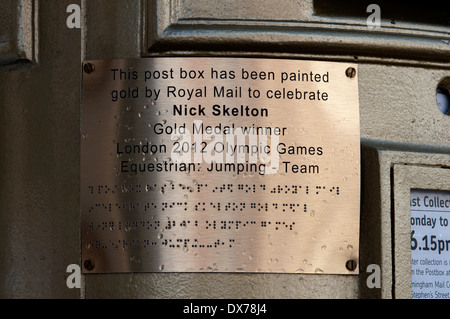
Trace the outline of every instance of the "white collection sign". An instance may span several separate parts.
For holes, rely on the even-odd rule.
[[[450,214],[450,192],[426,190],[411,190],[411,235],[412,299],[450,299],[450,228],[449,224]]]

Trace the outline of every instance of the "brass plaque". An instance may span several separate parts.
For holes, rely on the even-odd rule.
[[[247,58],[210,58],[185,57],[90,61],[83,63],[83,78],[81,136],[81,180],[82,260],[84,273],[149,272],[244,272],[358,274],[360,187],[360,142],[357,67],[349,63]]]

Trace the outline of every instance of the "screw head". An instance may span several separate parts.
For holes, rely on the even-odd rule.
[[[86,270],[91,271],[94,269],[95,265],[94,261],[93,261],[89,259],[88,259],[84,261],[84,266]]]
[[[348,67],[350,68],[347,68],[345,74],[346,72],[346,76],[350,78],[354,78],[356,75],[356,69],[352,67]]]
[[[356,270],[357,266],[357,262],[354,260],[348,260],[345,265],[346,267],[349,271],[353,271]]]
[[[88,74],[92,73],[95,69],[94,65],[92,63],[86,62],[88,63],[85,63],[83,67],[84,71]]]

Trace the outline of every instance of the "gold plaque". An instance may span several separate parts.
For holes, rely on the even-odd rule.
[[[82,260],[84,273],[149,272],[241,272],[358,274],[360,187],[360,145],[357,67],[347,63],[249,58],[188,58],[184,57],[89,61],[83,63],[83,79],[81,159]]]

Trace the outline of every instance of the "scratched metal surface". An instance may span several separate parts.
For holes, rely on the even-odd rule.
[[[350,79],[345,71],[355,64],[274,59],[228,58],[148,58],[143,59],[89,61],[95,67],[93,72],[83,74],[81,146],[81,185],[82,253],[83,271],[87,273],[145,272],[248,272],[358,274],[360,187],[360,147],[358,85],[358,74]],[[279,136],[272,135],[267,142],[271,152],[256,156],[256,163],[248,163],[255,159],[243,150],[244,162],[231,153],[233,142],[216,133],[226,133],[225,127],[243,128],[254,127],[271,127]],[[281,81],[282,72],[298,74],[298,70],[319,75],[316,81]],[[268,98],[265,93],[282,90],[307,92],[308,99]],[[305,146],[308,154],[277,154],[284,149],[279,144],[294,147]],[[203,78],[179,79],[181,70],[204,70]],[[242,70],[265,72],[266,79],[242,79]],[[194,135],[201,124],[212,127],[215,134]],[[187,128],[182,134],[156,133],[174,126]],[[191,161],[190,171],[183,171],[181,163],[175,163],[177,156]],[[215,78],[211,80],[211,69],[226,71],[227,79]],[[192,115],[179,115],[175,110],[181,106],[192,107]],[[214,89],[223,87],[231,96],[214,96]],[[227,171],[220,171],[226,163],[210,166],[210,158],[228,163]],[[248,97],[248,88],[261,91],[261,98]],[[145,75],[160,70],[160,79],[145,79]],[[255,138],[260,152],[265,138],[259,133]],[[239,163],[251,171],[229,171]],[[356,269],[350,270],[345,266],[348,260],[356,260]],[[114,90],[130,96],[115,101]],[[192,153],[194,142],[203,149],[205,153]],[[212,146],[225,146],[228,152],[218,149],[211,151]],[[315,100],[309,100],[310,92],[314,92]],[[230,71],[235,71],[234,78],[230,78]],[[269,79],[269,72],[273,72],[273,80]],[[231,108],[224,112],[223,104]],[[254,110],[255,116],[246,116]],[[254,169],[265,168],[264,173]],[[183,150],[183,144],[191,147]],[[233,116],[233,107],[238,115]],[[327,93],[325,102],[323,92]]]

